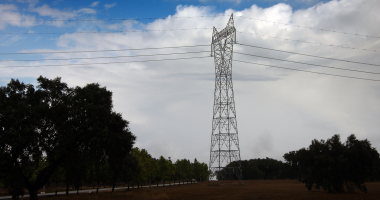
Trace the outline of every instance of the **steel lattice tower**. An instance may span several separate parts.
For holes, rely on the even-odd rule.
[[[209,168],[216,177],[217,180],[236,179],[240,180],[242,183],[242,174],[240,152],[236,116],[232,77],[233,44],[236,43],[236,30],[234,26],[233,15],[231,15],[226,27],[222,30],[219,33],[214,26],[213,30],[211,51],[215,64],[215,85],[212,128]],[[229,163],[237,161],[235,166],[227,166]]]

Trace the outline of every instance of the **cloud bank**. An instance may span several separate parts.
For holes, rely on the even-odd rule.
[[[197,159],[208,164],[211,135],[212,111],[214,87],[214,63],[208,52],[190,55],[153,56],[147,57],[66,61],[41,61],[26,64],[35,65],[85,63],[174,58],[197,56],[205,56],[205,58],[159,62],[125,63],[102,65],[23,68],[2,68],[0,79],[46,76],[52,78],[59,76],[71,86],[97,82],[113,91],[115,110],[122,113],[124,118],[131,122],[131,129],[137,136],[137,147],[146,149],[155,157],[162,155],[166,157]],[[379,124],[376,119],[380,118],[380,88],[378,82],[366,81],[292,71],[256,65],[240,63],[233,61],[233,76],[237,118],[242,159],[265,157],[282,159],[283,154],[309,145],[312,139],[326,139],[335,134],[341,134],[343,139],[353,132],[360,139],[368,138],[375,147],[380,147]],[[370,63],[380,63],[379,53],[298,42],[294,40],[376,50],[380,49],[379,39],[355,36],[292,26],[276,24],[258,19],[345,32],[379,36],[380,32],[376,25],[380,22],[378,12],[380,5],[371,0],[342,0],[318,4],[309,8],[294,11],[289,5],[281,3],[268,8],[262,8],[255,5],[243,10],[229,10],[216,14],[234,15],[238,43],[319,56]],[[113,25],[118,29],[127,30],[161,30],[199,28],[191,30],[88,34],[73,33],[60,35],[55,42],[57,49],[69,51],[84,50],[126,49],[210,44],[213,25],[219,30],[226,26],[229,16],[223,16],[196,18],[175,18],[214,15],[212,7],[178,6],[175,14],[146,24],[139,22],[124,21]],[[344,68],[380,72],[377,67],[347,63],[243,46],[236,44],[233,51],[255,55]],[[366,74],[298,64],[234,54],[234,59],[304,70],[365,78],[380,79],[378,75]],[[210,47],[109,52],[66,54],[47,54],[43,58],[98,57],[179,53],[199,51],[209,51]],[[42,14],[65,18],[73,17],[72,13],[56,12],[45,6],[35,8]],[[0,13],[16,14],[17,8],[10,6],[2,9]],[[1,62],[0,67],[11,65],[25,65],[25,62]],[[18,13],[20,26],[29,26],[22,22],[23,16]],[[110,24],[104,23],[104,27],[108,29]],[[42,51],[37,48],[29,51]]]

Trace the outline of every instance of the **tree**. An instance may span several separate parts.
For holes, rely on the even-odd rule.
[[[345,143],[341,143],[339,135],[335,135],[331,138],[327,140],[313,140],[311,144],[307,149],[303,148],[295,152],[291,152],[283,156],[287,161],[287,162],[297,166],[303,183],[305,184],[309,191],[314,187],[318,189],[321,188],[330,192],[339,192],[359,190],[365,192],[367,191],[364,181],[371,180],[374,175],[375,169],[379,160],[379,153],[373,148],[368,140],[359,140],[352,134],[347,139]]]
[[[112,93],[98,84],[89,84],[82,88],[70,88],[58,78],[52,80],[39,76],[37,90],[30,84],[25,84],[12,79],[6,87],[0,87],[0,166],[2,176],[10,168],[12,172],[2,179],[19,183],[14,186],[7,184],[13,194],[19,186],[28,188],[30,199],[37,199],[37,191],[45,185],[57,169],[62,166],[74,166],[66,170],[68,177],[79,170],[87,168],[90,163],[98,163],[106,158],[113,174],[113,181],[121,172],[122,163],[119,158],[125,157],[131,150],[135,137],[128,129],[128,122],[122,119],[120,114],[113,112],[112,107]],[[72,163],[73,157],[86,159],[79,159]]]
[[[132,152],[133,156],[137,159],[139,168],[140,168],[140,172],[135,178],[136,181],[139,182],[145,182],[148,180],[152,180],[154,177],[154,161],[152,157],[145,149],[141,149],[141,151],[139,148],[135,147]]]

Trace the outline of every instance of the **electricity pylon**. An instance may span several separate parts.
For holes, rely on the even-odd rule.
[[[214,58],[215,66],[215,85],[212,128],[209,168],[215,177],[210,176],[209,180],[222,180],[237,179],[241,181],[243,180],[240,159],[240,152],[236,116],[232,77],[233,44],[236,43],[236,30],[234,26],[233,15],[231,15],[226,27],[222,30],[219,33],[214,26],[213,31],[211,49],[211,54]],[[233,166],[227,166],[229,163],[236,161]]]

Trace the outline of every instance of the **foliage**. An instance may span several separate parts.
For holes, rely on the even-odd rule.
[[[359,190],[365,192],[367,191],[364,181],[376,179],[376,172],[379,167],[379,154],[375,148],[371,147],[371,143],[367,140],[359,140],[352,134],[347,139],[345,143],[341,143],[339,135],[335,135],[331,138],[327,140],[313,140],[311,144],[308,148],[303,148],[297,151],[290,152],[284,155],[285,160],[291,165],[293,171],[306,186],[310,190],[314,187],[318,189],[321,188],[330,192],[339,192]]]
[[[280,161],[270,158],[266,157],[268,158],[260,159],[261,158],[256,159],[244,160],[240,161],[241,169],[242,167],[243,179],[245,180],[270,179],[281,179],[290,178],[289,169],[289,165]],[[238,162],[232,162],[226,167],[238,167]]]
[[[0,87],[0,175],[12,194],[17,197],[22,194],[20,188],[28,188],[31,199],[36,199],[38,190],[48,183],[53,174],[62,167],[66,177],[66,182],[78,186],[85,177],[86,172],[92,164],[99,170],[101,162],[106,161],[112,178],[111,182],[115,183],[122,171],[122,166],[127,154],[131,151],[135,138],[128,128],[128,122],[112,110],[112,93],[98,84],[89,84],[84,87],[70,88],[58,78],[50,79],[39,76],[37,90],[30,84],[25,84],[12,79],[6,87]]]
[[[84,182],[110,184],[115,187],[116,182],[122,181],[127,182],[131,181],[144,182],[151,180],[162,180],[191,179],[195,178],[205,180],[208,176],[208,166],[204,163],[200,163],[195,159],[193,164],[187,159],[178,160],[174,163],[169,159],[162,157],[155,159],[144,149],[132,148],[136,138],[129,129],[129,122],[123,119],[120,113],[116,113],[113,109],[112,100],[112,92],[96,83],[88,84],[83,87],[70,88],[58,78],[50,79],[39,76],[37,87],[12,79],[7,86],[0,87],[0,181],[16,199],[24,194],[24,189],[28,188],[31,199],[37,199],[37,191],[49,183],[66,183],[68,189],[70,185],[78,189]]]

